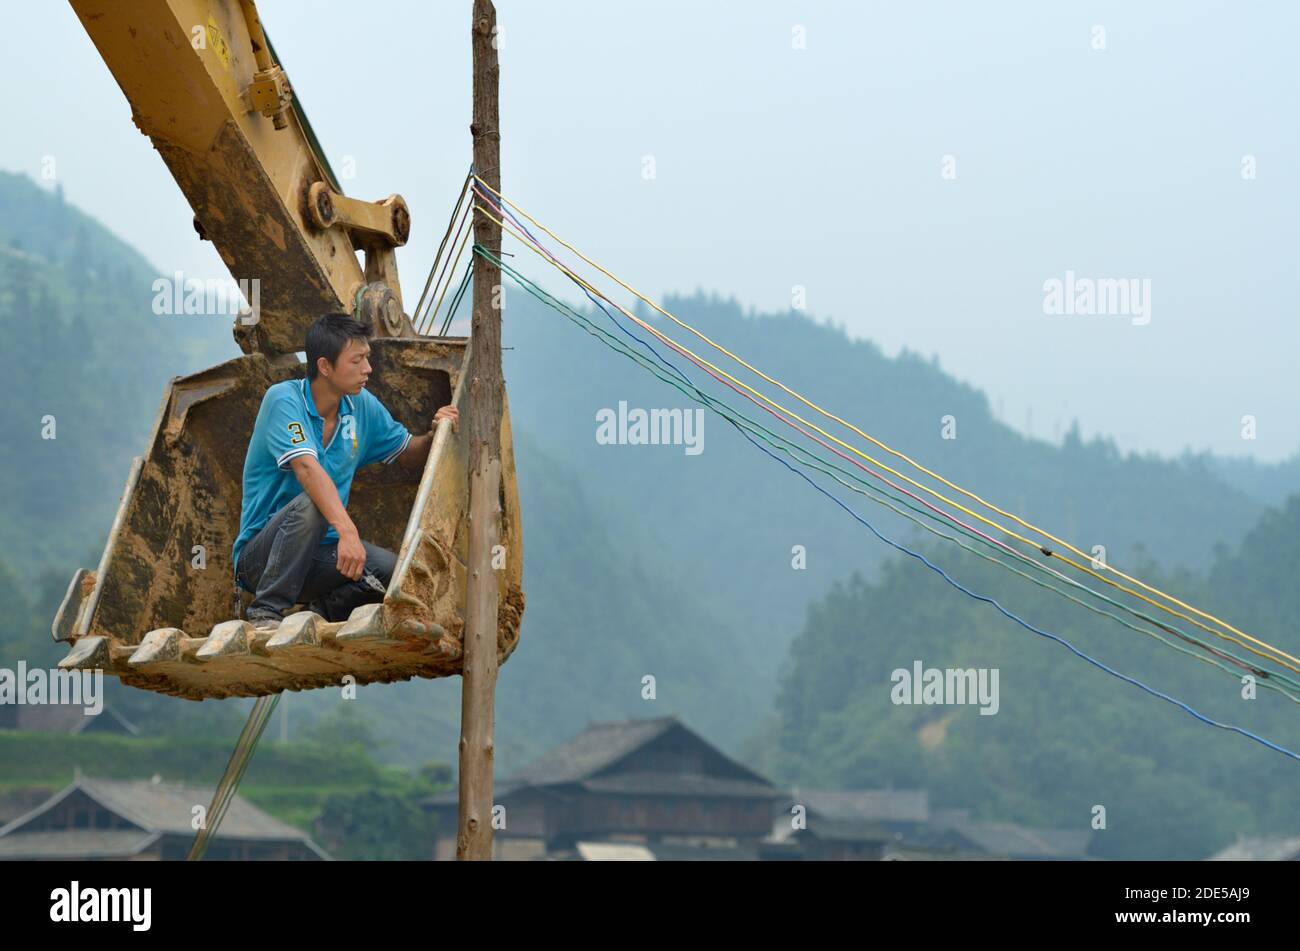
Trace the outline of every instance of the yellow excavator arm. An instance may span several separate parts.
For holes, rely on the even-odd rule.
[[[253,0],[72,0],[73,8],[129,102],[135,124],[151,140],[194,210],[196,231],[214,244],[235,279],[260,282],[259,320],[254,325],[236,321],[236,338],[244,352],[286,353],[301,350],[305,329],[322,312],[339,311],[357,314],[383,336],[415,335],[403,311],[394,249],[405,244],[410,230],[410,213],[399,194],[375,203],[345,197],[319,148],[283,69],[275,60]],[[364,271],[356,252],[365,253]]]

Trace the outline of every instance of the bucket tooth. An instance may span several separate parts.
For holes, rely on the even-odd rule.
[[[111,666],[108,639],[102,636],[91,636],[79,639],[64,658],[58,664],[59,669],[70,670],[103,669]]]
[[[440,643],[446,634],[445,628],[436,622],[407,618],[396,625],[395,632],[399,635],[418,638],[427,642],[423,650],[423,654],[436,655],[441,653]]]
[[[176,628],[161,628],[149,632],[127,661],[128,665],[137,668],[161,662],[175,662],[181,660],[181,642],[184,632]]]
[[[249,624],[241,620],[231,620],[217,624],[203,645],[195,655],[198,660],[203,661],[221,657],[249,654]]]
[[[444,628],[435,622],[427,622],[408,618],[400,623],[397,627],[397,631],[402,634],[417,637],[435,642],[441,639],[446,633]]]
[[[383,603],[374,603],[357,607],[335,635],[335,641],[342,643],[371,640],[381,640],[388,639],[384,624]]]
[[[303,646],[320,647],[320,638],[316,628],[318,623],[324,623],[324,619],[309,611],[303,611],[292,614],[283,620],[274,634],[265,645],[268,653]]]
[[[92,591],[95,583],[95,573],[87,569],[77,569],[67,589],[64,599],[57,612],[52,627],[53,640],[65,642],[71,641],[74,630],[85,606],[89,591]]]

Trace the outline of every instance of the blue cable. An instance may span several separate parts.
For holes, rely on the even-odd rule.
[[[954,587],[973,599],[993,605],[1002,614],[1030,631],[1059,643],[1076,655],[1104,671],[1180,708],[1203,723],[1242,735],[1300,762],[1300,755],[1246,729],[1214,720],[1200,713],[1185,703],[1114,669],[1078,649],[1061,637],[1036,627],[1002,606],[996,599],[974,592],[949,576],[945,570],[929,561],[925,556],[885,536],[859,514],[804,473],[762,445],[734,421],[727,420],[753,445],[800,477],[855,518],[877,538],[899,551],[920,561]],[[651,344],[628,329],[583,287],[589,299],[626,335],[637,342],[667,368],[673,372],[702,398],[704,394],[680,369],[657,352]],[[538,246],[545,248],[514,217],[510,216]],[[498,209],[505,211],[504,206],[497,204]]]

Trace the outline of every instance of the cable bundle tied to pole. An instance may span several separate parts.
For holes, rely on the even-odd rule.
[[[413,325],[419,334],[427,336],[435,324],[441,305],[452,282],[451,278],[468,243],[470,232],[466,225],[471,215],[470,205],[465,201],[470,192],[474,177],[471,171],[466,177],[452,211],[443,237],[440,243],[412,318]],[[445,328],[452,322],[449,315],[439,335],[445,335]],[[454,256],[448,256],[449,243],[454,250]],[[452,315],[458,300],[453,303]]]

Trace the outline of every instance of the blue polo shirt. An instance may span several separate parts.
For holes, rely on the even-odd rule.
[[[269,387],[262,401],[245,458],[240,531],[232,550],[232,566],[236,566],[242,546],[259,532],[274,515],[304,490],[290,467],[294,457],[313,455],[337,487],[341,503],[346,507],[355,470],[373,462],[392,463],[408,445],[412,434],[394,419],[379,399],[364,388],[355,398],[346,394],[340,402],[338,420],[328,445],[322,445],[324,420],[316,409],[307,379],[286,380]],[[337,542],[338,534],[331,525],[323,542]]]

